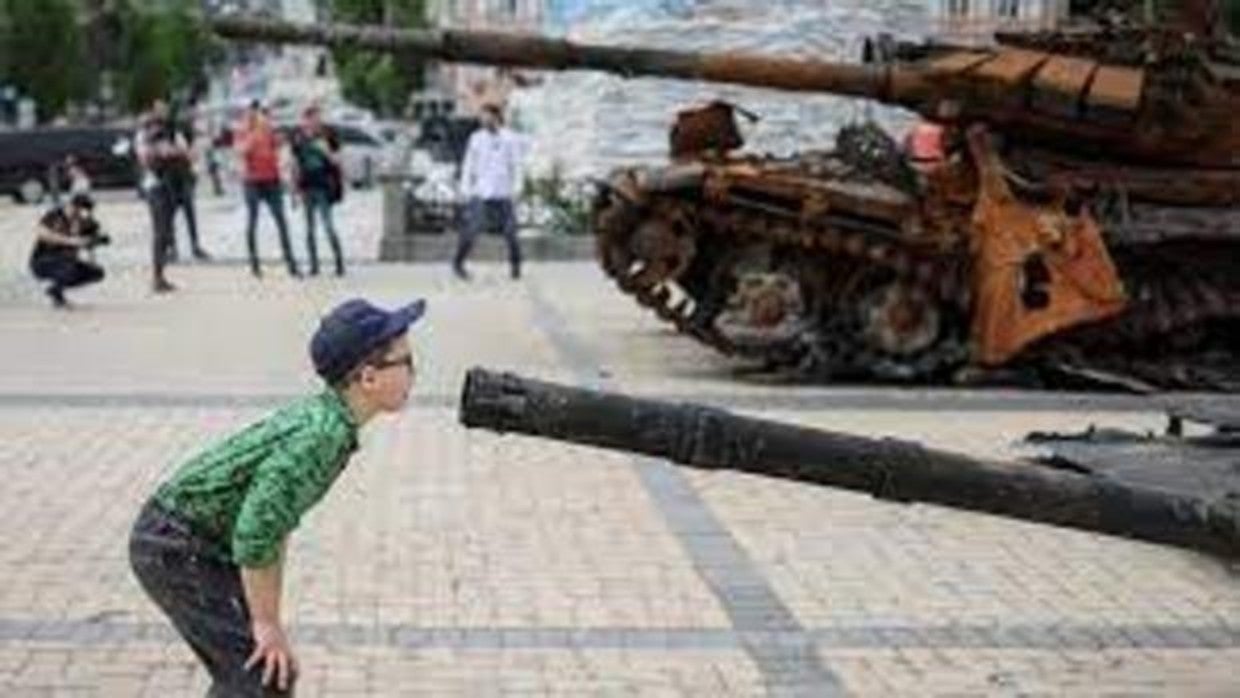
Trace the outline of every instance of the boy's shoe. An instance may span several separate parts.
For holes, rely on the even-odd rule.
[[[453,265],[453,272],[456,277],[461,280],[466,281],[470,281],[470,276],[463,266],[459,265]]]
[[[195,260],[200,261],[209,261],[213,258],[203,249],[201,248],[197,248],[193,250],[193,256]]]
[[[172,292],[176,290],[176,287],[165,279],[156,279],[153,283],[152,288],[153,292],[159,294]]]
[[[521,277],[521,272],[519,268],[512,268],[510,274],[510,278],[513,280],[519,280]]]

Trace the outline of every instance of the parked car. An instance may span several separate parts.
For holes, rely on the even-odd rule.
[[[81,163],[96,189],[135,187],[138,180],[138,170],[133,153],[131,130],[114,127],[73,127],[0,131],[0,194],[10,195],[20,202],[40,203],[53,187],[62,191],[67,185],[62,165],[68,155],[73,155]]]
[[[386,145],[381,138],[358,126],[342,125],[331,125],[341,142],[341,159],[346,181],[354,187],[369,187],[373,185],[381,163],[384,162]]]

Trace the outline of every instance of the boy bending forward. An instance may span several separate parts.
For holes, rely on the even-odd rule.
[[[305,512],[323,497],[357,448],[357,430],[377,414],[402,409],[413,382],[413,363],[406,332],[426,309],[422,300],[391,312],[357,298],[340,305],[324,318],[309,344],[315,370],[328,386],[320,393],[294,403],[194,457],[156,491],[139,514],[130,539],[130,563],[144,590],[168,617],[214,679],[207,696],[289,695],[298,669],[280,618],[281,582],[287,538]]]

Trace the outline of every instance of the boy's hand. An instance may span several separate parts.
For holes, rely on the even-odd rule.
[[[274,678],[277,689],[287,691],[297,671],[297,664],[286,636],[283,630],[278,623],[256,621],[251,625],[256,647],[244,666],[246,672],[260,663],[264,665],[262,679],[262,686],[270,686]]]

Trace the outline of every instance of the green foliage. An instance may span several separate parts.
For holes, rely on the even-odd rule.
[[[220,49],[210,33],[193,14],[194,3],[189,0],[180,0],[148,6],[124,1],[118,4],[117,65],[112,68],[116,77],[118,98],[127,109],[138,112],[157,98],[193,98],[204,88],[206,67],[218,57]]]
[[[584,235],[590,233],[590,203],[588,194],[583,186],[564,177],[560,163],[554,161],[550,173],[542,177],[526,177],[523,183],[522,198],[537,210],[543,212],[538,221],[548,233],[563,235]]]
[[[62,112],[70,101],[88,97],[91,88],[81,28],[76,21],[75,3],[70,0],[0,0],[0,14],[4,19],[0,29],[0,82],[12,85],[35,100],[39,119],[46,120]]]
[[[0,83],[10,83],[35,100],[40,121],[61,115],[71,102],[98,98],[105,75],[110,76],[114,99],[125,109],[136,111],[148,105],[155,97],[190,96],[205,84],[205,68],[219,53],[218,45],[198,18],[198,2],[191,0],[0,0]]]
[[[421,84],[422,63],[409,57],[349,49],[336,49],[331,53],[345,99],[387,116],[399,116],[407,103],[410,93]],[[331,0],[332,20],[345,23],[380,25],[401,28],[417,28],[425,25],[424,0]]]

